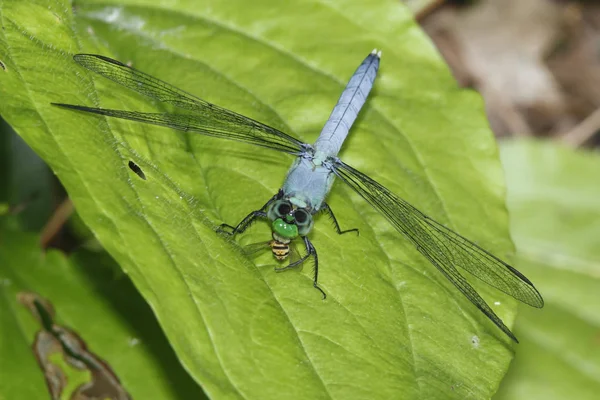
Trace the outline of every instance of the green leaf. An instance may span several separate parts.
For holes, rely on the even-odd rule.
[[[597,152],[577,151],[549,142],[535,141],[509,141],[502,144],[502,159],[507,176],[509,209],[511,213],[511,232],[517,246],[518,268],[537,283],[546,300],[546,306],[543,311],[523,308],[518,320],[516,331],[523,343],[510,370],[495,399],[596,399],[600,390],[600,348],[599,343],[600,315],[597,308],[600,303],[600,249],[597,244],[600,233],[600,187],[597,182],[600,171],[600,156]]]
[[[43,372],[38,365],[32,346],[36,333],[41,330],[41,326],[28,309],[17,301],[17,296],[24,292],[34,292],[51,302],[56,313],[54,321],[61,326],[70,329],[80,336],[87,345],[88,350],[104,360],[115,372],[124,388],[136,399],[181,399],[204,398],[201,390],[182,368],[165,338],[150,309],[126,277],[115,278],[113,262],[105,253],[80,252],[68,259],[61,253],[53,250],[42,254],[39,248],[39,236],[2,228],[0,232],[0,322],[2,329],[0,336],[0,399],[40,399],[49,398]],[[77,377],[72,371],[68,375],[68,384]]]
[[[507,227],[502,170],[479,96],[469,90],[459,90],[441,58],[402,6],[395,1],[359,2],[313,2],[233,1],[212,3],[152,1],[78,2],[74,17],[64,11],[68,8],[40,0],[5,3],[2,12],[5,29],[0,32],[0,50],[8,71],[0,76],[6,97],[0,105],[0,112],[55,171],[67,189],[80,214],[150,304],[182,363],[213,398],[321,398],[490,398],[512,358],[511,343],[373,209],[338,182],[328,200],[343,228],[359,228],[362,235],[336,235],[326,217],[319,217],[310,237],[319,252],[321,285],[328,294],[326,302],[312,286],[312,270],[275,274],[273,257],[264,253],[256,261],[243,256],[238,244],[226,241],[213,231],[222,222],[233,224],[264,203],[277,191],[292,160],[287,156],[244,145],[124,121],[108,120],[49,107],[50,101],[134,110],[163,109],[79,68],[69,57],[74,52],[99,53],[119,59],[205,99],[271,125],[308,142],[314,141],[349,77],[372,48],[383,48],[382,66],[376,85],[341,154],[345,161],[367,173],[427,213],[506,259],[512,250]],[[496,311],[509,325],[515,315],[515,302],[495,290],[474,283]],[[271,238],[267,223],[257,224],[238,241],[246,244]],[[127,167],[130,159],[142,169],[147,179],[142,180]]]

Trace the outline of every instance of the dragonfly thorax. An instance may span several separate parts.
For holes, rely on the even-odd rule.
[[[299,207],[304,207],[312,214],[319,211],[322,207],[334,181],[335,176],[331,167],[331,157],[324,157],[317,152],[310,157],[306,156],[298,157],[291,166],[282,187],[284,197]]]

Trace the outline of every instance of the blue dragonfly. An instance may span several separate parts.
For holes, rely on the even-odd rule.
[[[442,273],[452,284],[509,337],[518,343],[516,337],[461,274],[457,268],[465,270],[482,281],[524,303],[537,308],[543,307],[543,298],[529,279],[514,268],[471,241],[429,217],[370,177],[342,161],[337,156],[348,133],[373,86],[380,65],[381,51],[373,50],[359,66],[347,84],[316,142],[312,146],[267,125],[205,101],[167,83],[105,56],[89,54],[76,54],[73,59],[83,67],[143,95],[178,108],[181,112],[154,113],[108,109],[57,103],[52,104],[63,108],[168,127],[177,130],[243,142],[289,154],[295,157],[280,190],[259,209],[251,212],[236,226],[222,224],[218,231],[233,236],[243,232],[258,219],[269,220],[273,239],[265,243],[272,251],[276,259],[285,261],[290,253],[290,242],[301,239],[306,250],[305,255],[276,270],[285,270],[299,266],[309,258],[314,260],[313,285],[325,299],[326,295],[318,284],[319,263],[316,249],[308,236],[313,226],[315,214],[328,213],[338,234],[359,231],[355,229],[342,230],[326,199],[336,177],[345,183],[386,218],[390,224]]]

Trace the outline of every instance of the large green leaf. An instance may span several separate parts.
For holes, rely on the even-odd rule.
[[[361,236],[337,236],[326,218],[319,218],[311,238],[320,256],[320,283],[329,296],[325,302],[311,284],[311,267],[299,273],[274,274],[272,257],[264,253],[256,262],[242,255],[239,246],[216,235],[213,228],[221,222],[236,223],[251,210],[259,208],[280,186],[291,158],[260,149],[138,124],[93,117],[49,107],[51,101],[129,109],[161,108],[80,69],[69,57],[74,52],[100,53],[117,58],[206,99],[269,124],[312,143],[349,77],[371,48],[383,48],[382,68],[373,92],[342,152],[344,160],[369,174],[428,213],[505,258],[513,251],[508,235],[502,171],[480,98],[473,92],[458,89],[444,63],[404,8],[397,1],[276,2],[272,1],[178,2],[147,0],[78,2],[75,16],[66,11],[69,5],[40,0],[4,2],[2,10],[1,53],[8,70],[0,75],[3,97],[0,112],[58,174],[83,218],[149,302],[183,364],[213,398],[223,398],[331,398],[487,398],[495,391],[512,355],[510,341],[451,286],[425,259],[373,210],[338,181],[328,200],[344,228],[359,227]],[[508,324],[514,319],[515,302],[492,289],[477,286]],[[269,239],[268,224],[258,224],[240,241],[249,242]],[[142,180],[126,167],[130,159],[142,168],[148,180]]]
[[[600,187],[597,182],[600,171],[600,154],[591,152],[575,151],[552,143],[529,141],[505,142],[502,147],[502,158],[507,176],[509,209],[511,214],[511,231],[517,247],[517,266],[543,288],[547,306],[542,312],[525,309],[519,317],[516,332],[523,341],[508,375],[495,399],[596,399],[600,390],[600,314],[597,309],[600,304],[600,248],[597,241],[600,236]]]
[[[34,292],[53,303],[56,314],[55,322],[77,333],[86,343],[89,350],[107,362],[115,372],[124,387],[134,399],[180,399],[201,398],[202,392],[181,367],[158,325],[151,311],[126,277],[115,278],[113,262],[107,255],[82,252],[68,259],[57,250],[42,254],[39,248],[39,237],[5,228],[0,230],[0,353],[0,399],[50,399],[43,375],[32,349],[35,334],[41,330],[41,326],[25,306],[17,302],[18,294],[25,292]],[[72,370],[67,379],[73,380]]]

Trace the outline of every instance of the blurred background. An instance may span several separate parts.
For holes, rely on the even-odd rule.
[[[461,86],[474,88],[484,97],[491,128],[498,137],[515,136],[540,136],[552,138],[573,146],[593,146],[599,142],[594,137],[600,126],[600,20],[600,1],[538,0],[421,1],[407,0],[418,20],[448,63],[457,81]]]
[[[600,12],[600,1],[543,0],[404,0],[448,64],[459,86],[477,90],[484,99],[491,128],[498,139],[508,187],[507,202],[511,217],[511,233],[517,249],[517,265],[541,290],[547,302],[544,312],[522,309],[515,332],[523,344],[518,346],[515,360],[495,399],[596,399],[600,390],[600,242],[600,160],[594,149],[600,144]],[[4,212],[16,214],[26,229],[42,233],[42,246],[70,250],[83,244],[97,245],[82,223],[78,220],[64,191],[50,170],[4,122],[0,121],[0,204],[6,204]]]

